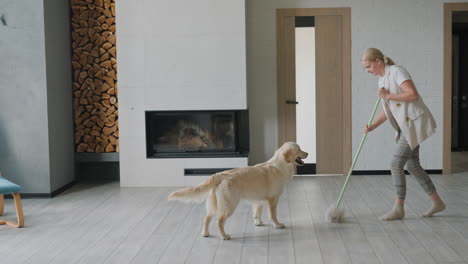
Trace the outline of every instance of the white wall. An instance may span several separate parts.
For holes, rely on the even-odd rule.
[[[411,74],[420,93],[435,117],[438,127],[438,132],[421,146],[422,165],[427,169],[442,169],[442,117],[443,39],[443,0],[397,0],[393,1],[381,0],[257,0],[247,2],[247,78],[250,115],[251,147],[250,163],[260,162],[272,155],[277,146],[276,45],[276,21],[275,12],[277,8],[304,8],[351,7],[352,65],[352,132],[353,154],[357,148],[362,135],[362,129],[369,117],[376,98],[377,78],[365,73],[360,64],[360,56],[367,47],[377,47],[398,64],[405,66]],[[394,146],[394,132],[388,124],[384,125],[369,136],[355,169],[360,170],[387,170]]]
[[[442,169],[442,69],[443,0],[253,0],[245,1],[228,0],[178,1],[147,0],[131,1],[117,0],[117,30],[119,73],[119,92],[120,152],[122,185],[144,185],[149,182],[158,185],[180,185],[184,179],[170,175],[185,160],[171,160],[147,161],[145,155],[144,110],[245,108],[244,63],[244,28],[246,24],[247,62],[247,93],[250,118],[250,165],[269,159],[277,147],[276,46],[276,8],[306,8],[351,7],[352,63],[352,140],[354,153],[361,139],[362,128],[367,121],[376,98],[377,78],[368,74],[361,68],[359,59],[362,52],[369,47],[378,47],[397,62],[408,69],[425,101],[435,116],[439,129],[438,133],[422,145],[421,152],[422,164],[427,169]],[[370,135],[355,169],[360,170],[388,170],[388,161],[395,146],[392,128],[387,123]],[[133,181],[131,177],[139,177],[140,182]],[[221,96],[226,99],[220,103]],[[218,45],[211,45],[214,40]]]
[[[166,1],[139,0],[135,1],[116,0],[117,47],[119,98],[120,158],[120,177],[122,186],[139,186],[180,185],[189,184],[195,178],[183,176],[183,168],[220,168],[246,166],[247,158],[199,159],[146,159],[145,132],[145,110],[202,110],[247,109],[245,37],[245,6],[243,1],[234,0]]]
[[[119,104],[122,110],[126,106],[142,107],[147,110],[246,109],[245,30],[245,7],[243,2],[232,0],[174,1],[151,1],[147,0],[129,1],[116,1],[116,12],[119,71],[119,97],[132,96],[132,100],[139,100],[128,93],[139,95],[143,101],[124,101],[125,105]]]

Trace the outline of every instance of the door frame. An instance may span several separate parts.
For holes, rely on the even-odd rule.
[[[443,164],[442,166],[443,174],[451,174],[451,147],[452,105],[452,18],[453,12],[460,11],[468,11],[468,3],[444,3],[444,18],[443,63],[443,154]]]
[[[342,30],[343,28],[342,49],[343,58],[342,63],[342,76],[343,84],[342,88],[343,110],[343,121],[342,125],[343,131],[343,145],[342,162],[343,174],[347,174],[351,164],[352,155],[351,136],[351,119],[352,117],[351,110],[351,35],[351,8],[283,8],[276,11],[276,20],[277,26],[276,30],[277,36],[277,86],[278,120],[278,144],[281,145],[286,139],[286,129],[285,106],[284,102],[291,98],[286,98],[285,94],[287,81],[295,80],[295,76],[290,75],[296,71],[287,68],[296,66],[292,65],[285,65],[285,56],[292,55],[286,53],[284,48],[282,48],[284,44],[281,37],[284,32],[283,29],[284,22],[286,17],[295,16],[325,16],[334,15],[342,17]]]

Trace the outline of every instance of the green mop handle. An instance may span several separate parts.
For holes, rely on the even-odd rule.
[[[362,138],[356,154],[354,158],[350,169],[349,170],[347,177],[343,186],[339,197],[336,204],[336,208],[338,208],[342,200],[344,192],[346,188],[351,175],[362,148],[363,145],[367,136],[367,132],[366,134],[365,132]],[[375,104],[372,114],[368,123],[368,127],[369,126],[371,125],[380,102],[380,98],[379,96]]]

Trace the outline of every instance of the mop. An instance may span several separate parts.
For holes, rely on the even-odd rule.
[[[344,210],[339,208],[341,202],[346,188],[351,175],[355,165],[360,153],[362,147],[366,139],[368,133],[364,133],[359,146],[352,163],[338,199],[336,203],[337,204],[333,204],[327,209],[325,219],[328,222],[333,222],[338,223],[342,221],[344,214]],[[376,102],[371,116],[367,126],[371,125],[380,102],[380,97],[379,97]]]

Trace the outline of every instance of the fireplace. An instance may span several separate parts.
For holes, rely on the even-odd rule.
[[[248,127],[248,114],[247,110],[215,110],[211,111],[201,110],[199,111],[146,111],[146,136],[147,158],[184,158],[217,157],[247,157],[249,150]]]

